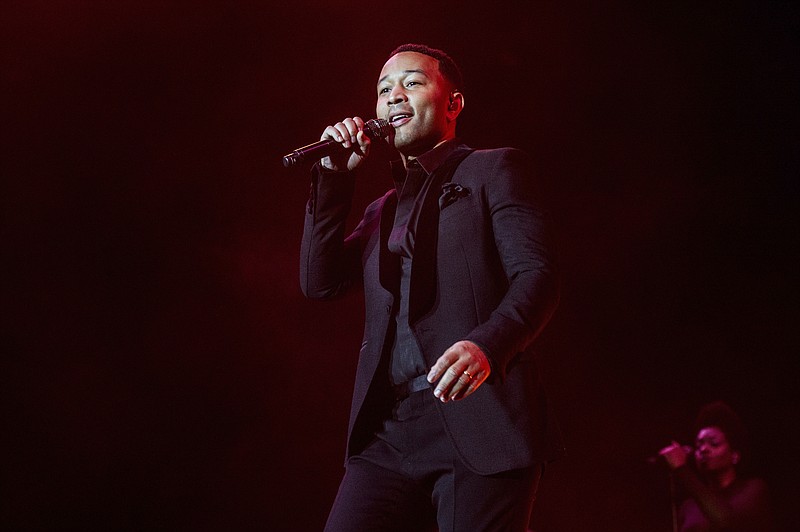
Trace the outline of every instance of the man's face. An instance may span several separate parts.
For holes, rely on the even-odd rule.
[[[449,109],[451,89],[450,85],[440,72],[437,60],[427,55],[414,52],[401,52],[391,57],[382,68],[377,88],[376,116],[387,120],[395,128],[394,145],[403,155],[417,156],[432,148],[442,141],[455,136],[455,117],[459,113],[454,113]]]

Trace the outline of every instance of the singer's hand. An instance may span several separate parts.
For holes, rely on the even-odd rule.
[[[669,445],[658,452],[664,458],[671,469],[676,469],[686,464],[688,455],[686,449],[682,445],[675,441],[674,441]]]
[[[468,341],[459,341],[444,352],[431,369],[428,375],[428,381],[432,383],[439,380],[434,393],[442,402],[462,399],[473,393],[486,379],[491,372],[491,367],[485,353],[475,344]]]
[[[325,168],[336,171],[343,170],[353,170],[369,155],[370,140],[363,132],[364,122],[360,117],[344,118],[344,120],[326,128],[323,133],[320,140],[331,139],[342,144],[347,149],[337,154],[321,159],[321,163]]]

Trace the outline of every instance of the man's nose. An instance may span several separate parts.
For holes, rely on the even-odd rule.
[[[401,102],[406,101],[406,95],[401,85],[393,87],[389,95],[388,102],[389,105],[393,105]]]

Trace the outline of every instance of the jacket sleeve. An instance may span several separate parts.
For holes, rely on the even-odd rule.
[[[523,152],[507,148],[486,171],[487,177],[483,192],[491,219],[491,226],[497,250],[508,284],[506,293],[488,319],[475,328],[466,338],[480,346],[491,360],[494,370],[504,377],[507,363],[530,345],[549,321],[559,301],[560,287],[556,263],[556,257],[549,219],[539,204],[530,162]]]
[[[334,172],[321,169],[317,163],[312,170],[311,192],[306,208],[300,258],[300,283],[303,294],[310,299],[331,299],[343,294],[361,278],[361,266],[358,239],[358,228],[349,238],[345,239],[346,220],[351,209],[355,182],[355,177],[352,172]]]

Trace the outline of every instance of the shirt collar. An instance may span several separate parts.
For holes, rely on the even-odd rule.
[[[444,142],[419,156],[415,159],[426,173],[427,176],[434,172],[441,164],[445,162],[450,155],[460,144],[460,140],[457,137]],[[398,159],[391,162],[392,175],[396,185],[399,189],[405,179],[406,173],[406,169],[402,161]]]

